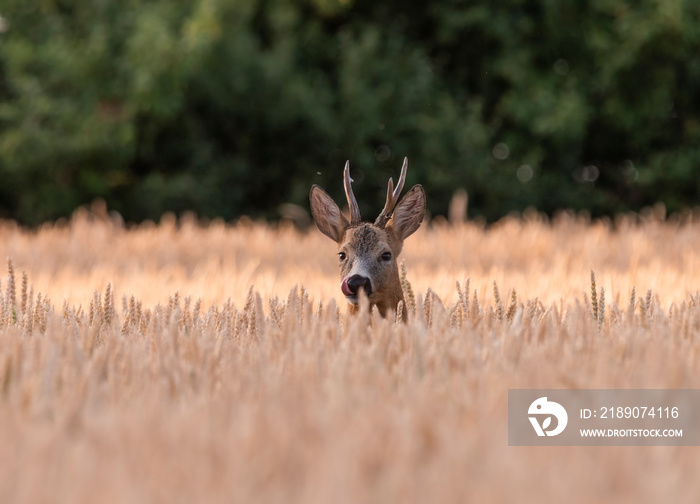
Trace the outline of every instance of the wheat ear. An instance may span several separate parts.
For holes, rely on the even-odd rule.
[[[595,273],[591,269],[591,297],[592,315],[594,320],[598,321],[598,308],[597,291],[595,279]]]

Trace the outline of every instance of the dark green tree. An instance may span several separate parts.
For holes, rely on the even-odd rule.
[[[275,218],[279,204],[291,201],[305,206],[309,187],[317,182],[342,199],[342,165],[349,158],[360,204],[368,215],[380,209],[387,177],[397,175],[404,155],[410,158],[409,183],[424,184],[432,214],[445,213],[453,191],[462,186],[470,192],[470,213],[493,219],[531,205],[548,213],[563,207],[589,210],[595,215],[631,210],[662,200],[671,211],[697,203],[700,187],[697,167],[700,156],[700,5],[691,0],[563,2],[540,0],[413,2],[239,0],[63,1],[7,0],[0,9],[0,215],[31,224],[69,214],[75,207],[101,196],[128,220],[157,218],[162,212],[192,210],[202,216],[232,219],[244,214]]]

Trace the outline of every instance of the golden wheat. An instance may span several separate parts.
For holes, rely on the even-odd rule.
[[[540,217],[508,218],[487,229],[477,223],[427,227],[406,243],[401,273],[409,322],[400,323],[402,313],[383,319],[365,303],[356,317],[348,316],[338,284],[333,245],[318,233],[249,223],[200,225],[190,218],[126,228],[117,222],[81,209],[70,221],[28,232],[9,222],[0,223],[0,254],[11,258],[0,289],[0,464],[2,502],[497,502],[559,500],[569,502],[694,502],[700,495],[693,479],[698,456],[693,448],[532,448],[507,446],[507,389],[512,388],[696,388],[700,329],[700,268],[695,268],[700,227],[692,221],[669,223],[646,217],[620,217],[614,225],[565,214],[549,223]],[[23,272],[19,305],[15,295],[16,270]],[[511,292],[507,308],[499,296],[497,284]],[[636,287],[647,289],[646,299],[636,299]]]

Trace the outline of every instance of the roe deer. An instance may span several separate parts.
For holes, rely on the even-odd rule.
[[[398,202],[405,180],[408,162],[405,157],[398,183],[394,190],[393,179],[389,178],[386,202],[384,208],[373,224],[362,222],[358,205],[352,190],[348,160],[344,170],[344,186],[350,212],[350,221],[345,217],[331,197],[318,184],[312,187],[310,193],[310,206],[315,223],[319,230],[338,244],[338,253],[341,279],[341,290],[350,304],[351,314],[357,311],[361,288],[367,296],[371,305],[375,305],[382,316],[386,316],[388,310],[396,311],[398,303],[404,299],[398,271],[397,257],[401,252],[404,240],[418,229],[423,220],[426,208],[426,195],[421,185],[416,185]],[[408,310],[403,310],[404,321]]]

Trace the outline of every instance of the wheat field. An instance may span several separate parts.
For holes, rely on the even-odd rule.
[[[603,222],[565,213],[549,221],[535,214],[507,218],[489,227],[478,223],[425,225],[404,244],[405,284],[414,294],[407,302],[407,325],[366,310],[351,318],[340,293],[334,244],[314,229],[302,234],[291,227],[241,221],[234,225],[167,216],[160,222],[127,227],[100,208],[78,210],[71,219],[28,231],[11,222],[0,222],[0,257],[9,259],[0,290],[0,503],[274,503],[579,502],[699,502],[700,488],[695,477],[700,451],[691,447],[508,447],[507,396],[508,388],[699,388],[697,355],[700,342],[700,267],[700,223],[693,211],[667,220],[660,210]]]

